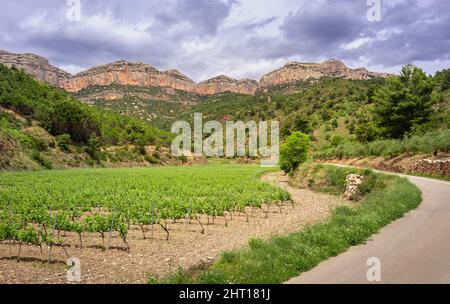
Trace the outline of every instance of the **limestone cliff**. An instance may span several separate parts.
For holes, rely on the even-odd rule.
[[[61,87],[64,82],[72,76],[68,73],[49,64],[48,60],[42,57],[32,54],[15,54],[4,51],[0,51],[0,63],[2,63],[10,68],[14,66],[18,69],[22,69],[28,74],[41,81],[53,86]]]
[[[88,87],[96,85],[103,86],[107,86],[111,84],[130,85],[148,87],[169,87],[175,89],[191,92],[195,90],[196,84],[192,80],[175,70],[171,70],[162,72],[147,64],[139,63],[132,63],[125,61],[118,61],[113,63],[92,68],[88,70],[75,75],[63,83],[62,87],[70,92],[77,92]]]
[[[198,84],[196,92],[201,95],[212,95],[225,92],[230,92],[244,94],[255,94],[258,88],[258,84],[256,81],[247,79],[241,80],[236,80],[231,78],[224,75],[221,75],[205,81]]]
[[[317,79],[329,77],[342,78],[354,80],[372,79],[374,78],[387,77],[389,74],[370,72],[363,68],[357,69],[350,69],[341,61],[332,59],[319,64],[315,63],[309,63],[289,62],[283,67],[267,74],[263,76],[259,84],[259,88],[262,89],[277,85],[312,79]]]
[[[343,62],[336,60],[329,60],[319,64],[309,63],[289,62],[284,67],[264,75],[260,82],[248,79],[238,80],[223,75],[215,77],[197,84],[179,71],[175,70],[160,71],[152,66],[144,63],[133,63],[125,61],[119,61],[109,64],[94,67],[73,76],[49,64],[48,59],[32,54],[14,54],[0,50],[0,62],[10,67],[14,66],[26,72],[39,80],[74,93],[93,86],[108,86],[112,84],[137,86],[138,87],[158,87],[167,90],[178,90],[200,95],[212,95],[227,92],[253,95],[258,91],[267,89],[273,86],[301,81],[331,77],[336,77],[355,80],[368,79],[389,76],[385,74],[370,72],[365,69],[350,69]],[[108,92],[114,95],[114,92]]]

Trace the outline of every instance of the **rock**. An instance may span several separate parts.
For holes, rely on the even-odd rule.
[[[370,72],[363,68],[357,69],[350,69],[341,61],[332,59],[319,64],[313,63],[308,63],[290,62],[280,69],[276,70],[265,75],[262,78],[259,85],[259,90],[264,89],[272,86],[300,81],[315,80],[326,77],[332,77],[356,80],[379,78],[383,78],[389,76],[388,74],[380,73]]]
[[[173,93],[178,90],[200,95],[212,95],[227,92],[252,95],[259,91],[264,92],[269,88],[277,85],[309,80],[313,82],[326,77],[333,77],[357,80],[390,76],[386,74],[370,72],[365,69],[350,69],[342,62],[338,60],[329,60],[319,64],[309,63],[289,62],[284,67],[264,75],[260,82],[249,79],[238,80],[222,75],[209,79],[198,84],[177,70],[172,69],[164,71],[160,71],[152,66],[144,63],[133,63],[126,61],[117,61],[113,63],[94,67],[75,75],[70,74],[50,65],[47,59],[33,54],[15,54],[0,50],[0,62],[10,67],[15,66],[39,80],[51,85],[62,88],[70,92],[75,93],[92,86],[107,86],[113,84],[143,87],[153,87],[164,88],[167,94]],[[122,99],[125,93],[117,89],[109,91],[96,93],[90,99],[102,99],[111,100]]]
[[[449,159],[441,160],[437,160],[423,159],[414,164],[412,171],[416,173],[425,174],[438,175],[442,176],[446,176],[450,174],[450,161]]]
[[[175,70],[170,70],[163,73],[150,65],[141,63],[132,63],[125,61],[118,61],[113,63],[92,68],[73,76],[62,84],[62,88],[70,92],[77,92],[88,87],[96,85],[103,86],[107,86],[111,84],[129,85],[133,86],[150,87],[164,87],[191,92],[195,91],[196,86],[195,82]]]
[[[26,73],[39,80],[53,86],[57,87],[61,87],[67,79],[69,79],[72,75],[49,64],[48,60],[42,57],[32,54],[15,54],[4,51],[0,51],[0,63],[2,63],[10,68],[14,66],[18,69],[23,69]]]
[[[215,77],[203,82],[198,84],[196,92],[201,95],[212,95],[220,93],[228,92],[244,94],[252,95],[255,94],[258,88],[258,84],[256,81],[247,79],[243,80],[236,80],[228,77],[224,75],[220,75],[222,76]]]
[[[363,183],[364,179],[364,177],[360,175],[356,174],[349,174],[346,178],[346,190],[344,194],[344,195],[347,199],[352,200],[356,198],[358,191],[358,187]]]

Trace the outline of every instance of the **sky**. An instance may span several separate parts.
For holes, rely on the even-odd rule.
[[[403,64],[416,64],[430,74],[450,66],[450,0],[159,0],[39,0],[0,0],[0,49],[17,53],[34,53],[48,58],[50,63],[72,73],[77,73],[90,67],[119,60],[148,63],[161,70],[175,68],[197,82],[222,74],[239,79],[245,78],[260,79],[262,75],[282,66],[288,61],[321,62],[331,58],[343,60],[351,68],[365,67],[373,71],[398,73]]]

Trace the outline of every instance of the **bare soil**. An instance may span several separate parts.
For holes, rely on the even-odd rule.
[[[132,251],[128,252],[119,236],[114,233],[111,242],[111,246],[108,251],[104,249],[100,234],[83,234],[83,249],[79,249],[79,242],[77,234],[67,234],[64,238],[69,256],[78,258],[81,262],[81,283],[89,284],[120,283],[146,283],[149,276],[161,277],[175,271],[180,267],[187,269],[211,264],[219,257],[221,252],[241,248],[247,245],[251,238],[269,239],[274,236],[282,235],[301,230],[304,226],[326,219],[334,207],[347,202],[342,198],[289,187],[287,177],[279,173],[274,173],[262,177],[264,181],[276,184],[291,193],[293,201],[279,205],[263,206],[263,210],[249,207],[245,213],[235,213],[231,216],[215,218],[213,225],[211,217],[203,216],[199,218],[205,230],[202,235],[202,228],[196,220],[189,221],[167,221],[171,239],[166,240],[166,232],[159,226],[146,226],[146,240],[140,227],[132,227],[127,239]],[[48,248],[43,248],[43,256],[41,257],[39,247],[33,246],[22,246],[20,263],[17,261],[18,245],[0,244],[0,284],[11,283],[44,283],[48,284],[67,283],[67,256],[62,248],[52,248],[53,263],[47,264]],[[108,245],[108,235],[104,241]]]

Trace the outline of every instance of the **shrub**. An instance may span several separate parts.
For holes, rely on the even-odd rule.
[[[39,138],[37,138],[33,137],[34,142],[35,146],[38,151],[45,151],[49,148],[48,147],[46,143],[43,139]]]
[[[416,154],[420,153],[429,154],[436,154],[439,152],[443,152],[447,153],[450,149],[450,130],[446,129],[447,130],[438,130],[426,133],[423,135],[415,135],[401,139],[394,139],[376,140],[366,144],[362,144],[357,142],[348,142],[334,146],[328,147],[314,153],[314,157],[318,159],[327,159],[347,157],[365,157],[374,156],[395,157],[404,154]]]
[[[44,159],[41,154],[37,151],[33,151],[31,154],[31,158],[45,168],[51,170],[53,166],[51,161],[49,160]]]
[[[280,153],[280,167],[285,173],[289,173],[297,169],[300,164],[304,163],[307,159],[310,144],[310,140],[309,136],[303,133],[299,132],[295,132],[290,136],[288,137],[285,143],[281,146]]]
[[[58,146],[61,150],[66,152],[70,152],[70,150],[69,146],[71,142],[71,139],[69,134],[63,134],[61,135],[56,137],[56,141]]]
[[[87,144],[85,148],[85,152],[93,159],[97,160],[99,159],[100,145],[101,147],[100,141],[97,135],[93,133],[89,139]]]

